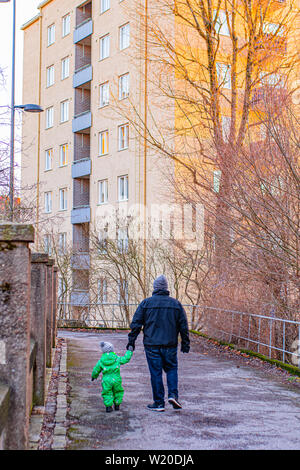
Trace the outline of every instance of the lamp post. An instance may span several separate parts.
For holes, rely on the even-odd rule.
[[[10,166],[9,189],[9,219],[13,222],[14,202],[14,151],[15,129],[15,109],[21,109],[27,112],[42,112],[43,110],[39,105],[30,104],[15,106],[15,47],[16,25],[16,0],[12,0],[13,2],[13,27],[12,50],[12,67],[11,90],[11,120],[10,127],[11,125],[10,134]],[[0,0],[0,3],[6,3],[10,2],[10,0]]]

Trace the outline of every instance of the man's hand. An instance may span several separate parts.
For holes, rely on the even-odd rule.
[[[128,350],[134,351],[135,349],[135,345],[131,343],[128,343],[126,347],[127,351]]]
[[[186,345],[182,345],[181,348],[181,352],[186,353],[188,353],[190,349],[190,346]]]

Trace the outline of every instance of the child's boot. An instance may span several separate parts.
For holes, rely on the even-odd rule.
[[[110,407],[106,407],[106,412],[108,413],[113,411],[113,410],[112,406],[108,406]]]
[[[120,409],[120,405],[116,404],[114,406],[115,411],[119,411]]]

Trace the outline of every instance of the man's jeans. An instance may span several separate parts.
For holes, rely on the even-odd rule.
[[[154,402],[158,405],[164,405],[164,388],[162,376],[162,371],[166,372],[167,378],[168,394],[168,398],[178,398],[178,372],[177,351],[177,347],[172,347],[168,348],[162,347],[153,347],[145,346],[145,352],[151,377],[151,382]]]

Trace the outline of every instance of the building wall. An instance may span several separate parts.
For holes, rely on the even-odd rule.
[[[100,15],[100,0],[92,1],[93,32],[91,37],[75,45],[73,37],[74,28],[89,16],[89,9],[84,12],[76,8],[84,3],[79,0],[51,0],[41,4],[39,17],[24,26],[24,84],[23,101],[38,103],[43,107],[44,111],[41,115],[24,118],[23,135],[22,172],[22,186],[32,186],[32,196],[37,198],[40,210],[32,217],[38,224],[37,230],[39,234],[36,249],[43,250],[43,234],[53,232],[58,233],[63,232],[67,233],[67,242],[72,246],[74,236],[77,237],[80,230],[77,223],[72,226],[71,213],[74,203],[80,205],[80,201],[86,202],[86,198],[80,199],[80,188],[89,192],[89,203],[91,211],[90,231],[94,230],[96,219],[105,209],[106,205],[98,205],[98,180],[108,179],[108,203],[120,207],[144,202],[144,137],[134,135],[132,126],[129,126],[129,148],[122,150],[118,150],[118,126],[131,120],[116,114],[116,105],[126,106],[128,99],[118,102],[118,84],[119,76],[129,72],[130,78],[129,99],[136,104],[139,114],[144,115],[144,97],[145,81],[143,55],[137,56],[136,38],[144,35],[139,30],[138,16],[132,18],[132,10],[135,0],[110,0],[110,9]],[[165,192],[164,176],[162,170],[164,163],[159,163],[159,158],[147,151],[147,204],[167,202],[170,198],[170,191]],[[72,132],[72,121],[75,115],[79,114],[90,108],[92,115],[92,125],[83,136],[84,148],[81,148],[80,135]],[[92,80],[81,88],[73,89],[73,78],[75,70],[91,62],[93,71]],[[91,174],[83,179],[72,179],[72,163],[74,158],[79,159],[89,157],[91,161]],[[129,198],[127,202],[118,202],[118,176],[129,175]],[[119,45],[120,26],[130,22],[130,47],[121,51]],[[99,85],[108,81],[110,86],[110,105],[101,108],[99,104]],[[99,156],[99,131],[109,130],[109,151],[105,156]],[[100,38],[110,33],[110,53],[108,58],[100,61]],[[69,100],[69,119],[65,123],[60,123],[60,105],[63,100]],[[61,144],[68,144],[68,163],[64,166],[59,166],[59,152]],[[67,210],[59,210],[59,188],[67,188]],[[52,191],[52,213],[44,214],[44,193]],[[61,61],[66,57],[70,58],[68,78],[61,80]],[[70,13],[70,33],[62,38],[62,18]],[[52,128],[46,129],[46,110],[50,107],[54,108],[54,121]],[[47,87],[47,69],[50,65],[55,67],[54,85]],[[53,149],[52,169],[45,170],[45,151]],[[48,47],[47,28],[55,23],[55,42]],[[73,235],[74,228],[78,228],[77,234]]]

